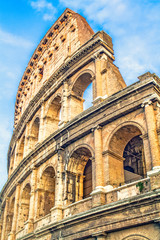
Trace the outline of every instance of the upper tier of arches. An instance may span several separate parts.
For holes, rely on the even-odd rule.
[[[30,60],[21,80],[19,85],[16,99],[15,110],[15,121],[14,126],[16,127],[19,120],[23,113],[27,107],[28,103],[32,100],[39,90],[48,80],[57,69],[66,61],[67,61],[74,52],[87,41],[89,40],[94,33],[91,28],[83,17],[71,10],[67,8],[64,12],[48,31],[39,44]],[[81,33],[83,28],[83,34]]]

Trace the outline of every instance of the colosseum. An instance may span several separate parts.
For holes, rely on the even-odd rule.
[[[82,239],[93,240],[160,240],[160,158],[159,154],[160,134],[160,80],[158,76],[149,72],[138,77],[138,81],[127,87],[118,68],[114,63],[114,56],[112,40],[110,36],[103,31],[95,33],[83,17],[67,8],[42,39],[31,58],[20,82],[16,98],[15,109],[14,131],[10,143],[8,153],[8,179],[1,192],[0,231],[0,240],[78,240]],[[84,93],[89,86],[91,88],[93,97],[91,107],[84,109]]]

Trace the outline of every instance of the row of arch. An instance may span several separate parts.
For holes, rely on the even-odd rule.
[[[48,166],[43,172],[39,180],[39,183],[36,190],[37,194],[37,204],[36,215],[35,219],[38,219],[50,214],[51,210],[55,205],[56,197],[56,186],[57,182],[55,170],[53,166]],[[30,202],[32,191],[32,187],[30,182],[29,182],[25,184],[25,185],[22,189],[19,200],[19,207],[17,223],[17,231],[19,231],[24,228],[25,223],[29,220],[30,209],[34,207],[32,206],[31,205],[31,200]],[[83,172],[81,176],[83,180],[82,186],[83,190],[82,189],[81,198],[79,195],[79,198],[83,199],[89,197],[92,190],[92,163],[90,159],[89,158],[85,165],[83,168]],[[7,226],[6,233],[7,237],[10,232],[11,232],[14,214],[15,196],[10,200],[9,209],[9,211],[7,215]],[[69,181],[67,186],[67,190],[69,193],[70,189],[69,188],[70,182]],[[75,184],[72,184],[71,188],[76,187]],[[76,200],[75,196],[72,200],[74,203]],[[68,181],[70,180],[72,178],[68,178]],[[80,189],[78,189],[78,192],[80,192]],[[75,193],[76,189],[74,189]]]
[[[94,172],[96,171],[95,166],[93,163],[94,157],[94,150],[88,145],[83,145],[75,148],[70,154],[69,160],[66,167],[65,172],[65,178],[63,184],[63,201],[67,200],[68,204],[90,197],[91,192],[94,190],[94,183],[95,177]],[[116,155],[116,162],[117,160],[117,156],[124,158],[123,165],[124,182],[127,183],[140,179],[146,176],[146,170],[144,152],[143,142],[142,137],[142,133],[138,127],[133,125],[126,125],[121,127],[113,133],[109,143],[109,150]],[[43,169],[42,173],[37,181],[37,204],[36,219],[43,217],[50,213],[55,204],[57,192],[59,177],[57,177],[58,171],[51,165]],[[23,188],[20,195],[19,205],[18,222],[18,230],[23,229],[25,223],[29,217],[30,204],[30,200],[32,189],[31,183],[27,182]],[[8,217],[7,233],[10,233],[13,219],[14,208],[14,204],[15,198],[14,197],[10,203]],[[114,162],[113,155],[112,156],[112,163]],[[63,170],[65,167],[63,165]]]
[[[70,120],[75,116],[92,105],[93,95],[92,82],[93,72],[88,69],[88,72],[84,71],[82,74],[77,77],[72,86],[70,94],[68,94],[66,89],[63,89],[62,94],[60,93],[55,94],[44,104],[43,109],[37,113],[34,117],[29,123],[28,127],[24,132],[17,142],[17,145],[12,153],[11,158],[11,164],[10,168],[12,173],[13,170],[29,152],[34,149],[37,143],[42,141],[52,133],[59,129],[65,123]],[[69,109],[67,105],[70,105],[70,109]],[[43,111],[43,114],[41,113]]]

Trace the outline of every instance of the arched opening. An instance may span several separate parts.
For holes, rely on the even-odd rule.
[[[112,137],[110,141],[109,147],[109,151],[107,156],[109,164],[109,172],[111,173],[110,182],[113,185],[118,186],[124,183],[128,183],[133,181],[138,180],[144,177],[146,173],[145,164],[143,145],[143,141],[140,136],[142,135],[141,131],[140,130],[137,126],[132,125],[128,125],[122,127],[115,132]]]
[[[70,96],[70,103],[71,113],[71,117],[73,117],[80,113],[85,109],[86,109],[91,106],[92,100],[93,102],[92,89],[92,75],[89,73],[83,73],[83,74],[79,76],[77,80],[75,82],[72,88],[72,92]]]
[[[67,198],[69,203],[72,203],[88,197],[89,197],[91,192],[92,192],[92,160],[91,162],[92,155],[89,149],[85,147],[80,147],[71,154],[68,165],[67,185]]]
[[[91,192],[92,192],[92,161],[89,159],[85,167],[83,175],[84,176],[83,183],[83,198],[85,198],[89,197]]]
[[[15,149],[11,155],[10,160],[9,174],[8,172],[9,177],[12,173],[14,168],[15,162]]]
[[[55,173],[54,168],[50,166],[51,167],[46,168],[42,175],[41,179],[41,183],[40,188],[38,191],[38,218],[42,217],[50,213],[51,208],[53,208],[55,204]]]
[[[46,115],[45,120],[45,136],[49,136],[52,133],[58,129],[58,126],[61,120],[61,98],[60,96],[56,96],[52,102],[51,102]]]
[[[34,121],[32,126],[29,139],[29,143],[30,149],[33,149],[35,145],[38,141],[39,136],[39,132],[40,120],[38,116]]]
[[[143,142],[140,136],[135,136],[137,137],[134,137],[129,141],[125,147],[123,154],[124,159],[124,173],[125,181],[126,183],[141,179],[144,177],[145,171],[144,161],[143,146]]]
[[[24,148],[25,141],[25,137],[23,136],[21,140],[17,154],[17,165],[21,162],[23,158]]]
[[[84,101],[83,106],[83,110],[85,110],[92,106],[93,98],[93,86],[92,81],[85,90],[83,96]]]
[[[7,230],[6,228],[7,236],[7,240],[8,238],[8,234],[11,232],[13,219],[14,210],[15,198],[13,198],[9,206],[9,211],[7,217]]]
[[[28,220],[29,216],[30,200],[31,187],[29,183],[24,187],[21,197],[20,208],[19,223],[19,230],[25,227],[24,226],[24,225],[27,220]]]

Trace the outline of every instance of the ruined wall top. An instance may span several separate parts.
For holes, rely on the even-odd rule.
[[[64,12],[53,25],[46,34],[43,38],[33,54],[23,75],[19,85],[16,99],[15,108],[15,114],[14,127],[16,127],[22,115],[27,107],[29,103],[37,93],[42,86],[62,64],[66,62],[75,51],[91,38],[94,33],[90,26],[83,17],[71,10],[67,8]]]

